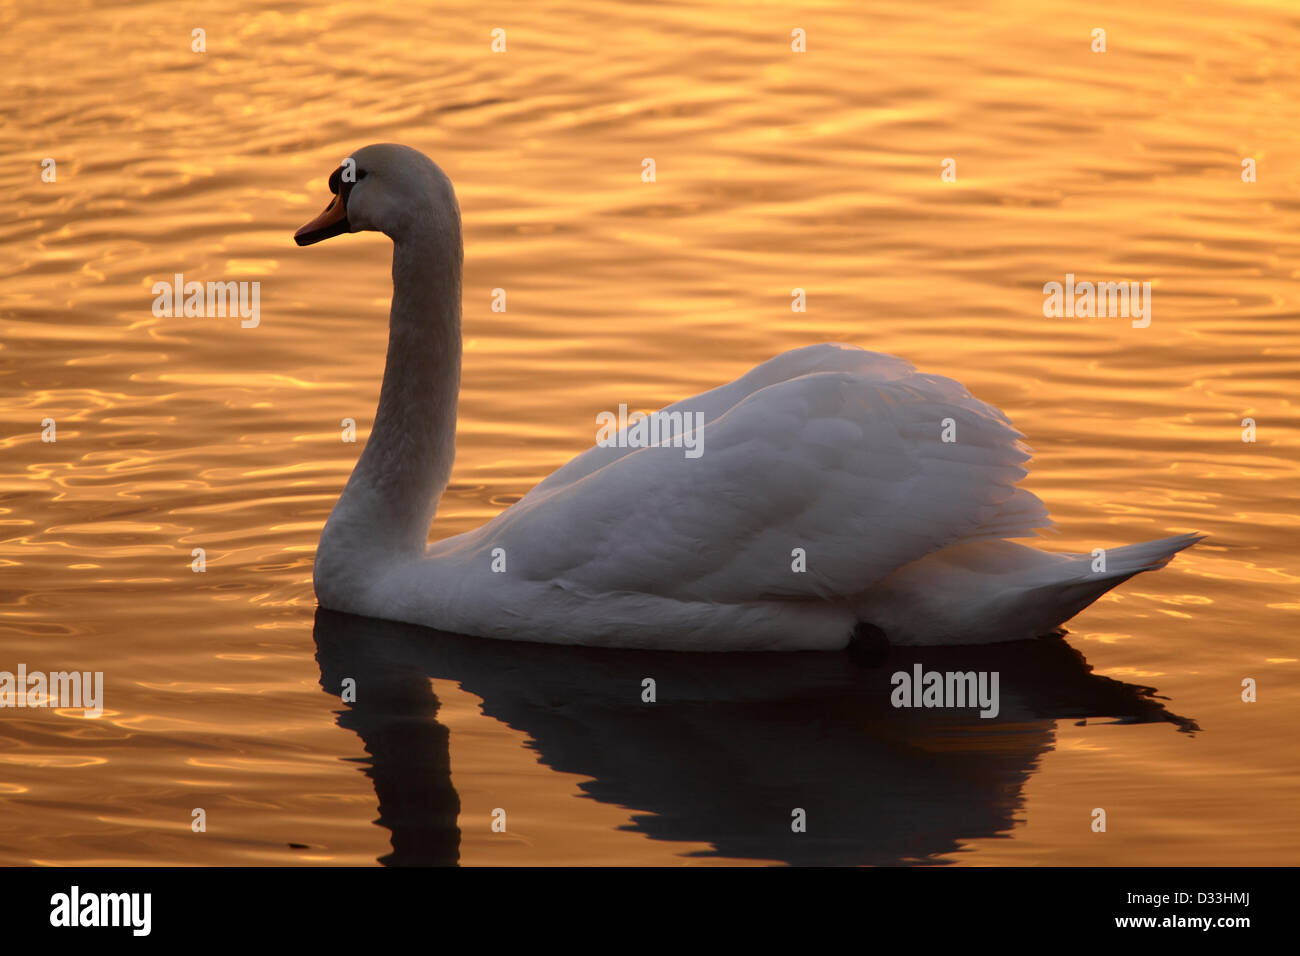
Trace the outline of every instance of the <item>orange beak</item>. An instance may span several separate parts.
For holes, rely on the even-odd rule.
[[[336,193],[326,209],[318,216],[298,229],[294,237],[297,244],[303,246],[315,243],[327,238],[351,231],[347,218],[345,201],[341,193]]]

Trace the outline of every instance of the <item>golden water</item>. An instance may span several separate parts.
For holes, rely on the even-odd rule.
[[[1218,864],[1300,863],[1297,756],[1297,328],[1300,269],[1300,16],[1291,3],[994,4],[618,4],[359,4],[0,3],[0,156],[7,174],[0,252],[0,669],[104,671],[107,709],[97,721],[74,711],[0,711],[0,863],[371,863],[381,857],[487,863],[759,861]],[[291,233],[324,205],[328,172],[357,146],[400,140],[429,153],[455,181],[465,224],[465,360],[457,466],[433,535],[474,528],[592,441],[597,411],[655,407],[730,379],[785,348],[834,339],[904,356],[1006,410],[1036,450],[1027,486],[1047,502],[1061,529],[1045,545],[1075,552],[1194,530],[1211,536],[1164,571],[1133,580],[1076,618],[1069,641],[1101,676],[1157,688],[1168,710],[1197,723],[1087,721],[1058,694],[989,724],[874,711],[849,692],[887,679],[824,660],[675,662],[466,646],[344,619],[314,627],[311,570],[316,536],[362,445],[341,442],[340,421],[354,417],[363,442],[383,369],[390,243],[370,233],[299,250]],[[1065,276],[1153,282],[1153,320],[1044,318],[1042,285]],[[261,321],[153,316],[152,283],[173,277],[261,282]],[[349,709],[320,682],[337,668],[401,683],[422,718],[403,722],[366,699]],[[600,697],[634,695],[644,666],[691,686],[692,697],[654,724]],[[804,844],[788,838],[791,806],[810,810]],[[348,656],[382,646],[391,666]],[[793,28],[807,30],[807,53],[790,52]],[[1107,53],[1090,51],[1093,28],[1107,29]],[[1095,807],[1108,810],[1107,834],[1089,828]],[[1258,703],[1241,702],[1245,677],[1258,681]],[[207,833],[190,832],[195,807],[207,810]],[[190,571],[192,549],[206,549],[207,572]],[[793,288],[807,290],[807,313],[791,311]],[[1245,157],[1258,161],[1258,182],[1241,181]],[[490,830],[496,807],[508,811],[507,833]],[[57,443],[42,442],[42,419],[57,421]],[[42,158],[56,159],[56,182],[41,181]],[[657,182],[641,182],[643,158],[656,160]],[[943,159],[956,159],[957,182],[940,180]],[[495,27],[506,29],[506,53],[490,51]],[[193,29],[206,29],[206,53],[191,51]]]

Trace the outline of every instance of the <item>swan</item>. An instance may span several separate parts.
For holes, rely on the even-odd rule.
[[[461,364],[462,237],[458,204],[449,177],[420,151],[392,143],[360,148],[330,175],[330,205],[294,234],[299,246],[366,229],[393,240],[393,290],[386,364],[371,434],[320,535],[312,578],[321,607],[483,638],[678,651],[837,650],[858,646],[986,644],[1048,635],[1108,590],[1139,572],[1157,569],[1204,536],[1185,534],[1089,554],[1049,553],[1012,542],[1052,525],[1042,501],[1018,485],[1030,453],[1006,416],[949,378],[919,372],[905,360],[847,345],[823,344],[786,351],[731,382],[663,409],[685,423],[675,441],[637,448],[625,431],[582,452],[481,528],[428,544],[431,522],[452,468]],[[690,438],[700,453],[692,456],[681,445]]]

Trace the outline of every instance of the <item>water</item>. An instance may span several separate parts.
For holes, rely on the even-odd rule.
[[[7,711],[0,716],[0,863],[82,864],[858,862],[1156,864],[1300,863],[1297,791],[1296,407],[1300,117],[1294,44],[1300,19],[1287,4],[1103,5],[1083,16],[1067,3],[912,8],[893,5],[463,5],[431,14],[424,4],[210,4],[197,14],[167,3],[0,5],[0,154],[9,173],[0,243],[0,669],[104,671],[106,711]],[[926,666],[1002,668],[1004,709],[997,720],[890,710],[879,697],[885,672],[856,669],[841,655],[678,659],[480,643],[315,611],[310,577],[316,536],[362,445],[340,441],[341,420],[354,417],[363,442],[378,392],[386,331],[389,243],[372,233],[298,250],[290,236],[325,204],[328,172],[357,146],[401,140],[432,155],[456,182],[465,224],[465,362],[457,465],[433,535],[475,528],[592,441],[597,411],[656,407],[730,379],[783,349],[833,339],[901,355],[1007,410],[1036,451],[1027,485],[1047,502],[1061,530],[1044,545],[1077,552],[1194,530],[1211,538],[1162,572],[1132,580],[1072,621],[1069,644],[925,653]],[[1079,279],[1153,282],[1152,320],[1043,318],[1043,282]],[[261,321],[153,316],[154,281],[260,281]],[[636,695],[647,668],[672,690],[650,718]],[[336,677],[351,670],[386,690],[343,704]],[[809,833],[790,834],[791,808],[808,811]],[[808,53],[790,53],[792,28],[807,30]],[[1089,50],[1092,28],[1107,29],[1107,53]],[[490,52],[492,28],[507,29],[507,52]],[[1244,157],[1258,160],[1258,182],[1241,182]],[[1241,702],[1245,677],[1258,681],[1258,703]],[[791,312],[793,288],[807,290],[808,312]],[[192,549],[206,549],[207,572],[190,571]],[[42,158],[56,159],[57,181],[41,182]],[[191,52],[192,29],[206,29],[206,53]],[[1090,830],[1096,807],[1108,811],[1107,833]],[[940,181],[943,159],[956,159],[957,182]],[[57,443],[40,440],[45,417],[57,421]],[[207,833],[191,832],[193,809],[206,810]],[[656,159],[657,182],[640,181],[645,157]],[[507,290],[507,312],[490,311],[495,288]],[[1241,442],[1244,417],[1257,422],[1257,442]]]

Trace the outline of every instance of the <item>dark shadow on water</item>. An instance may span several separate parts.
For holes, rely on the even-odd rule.
[[[457,864],[459,857],[459,798],[450,780],[449,731],[437,721],[439,704],[429,678],[449,679],[483,700],[484,713],[531,737],[542,764],[593,779],[580,786],[591,798],[635,811],[631,828],[658,840],[710,844],[719,856],[804,864],[887,864],[941,862],[965,841],[1009,832],[1022,803],[1022,787],[1054,740],[1055,720],[1105,718],[1134,723],[1165,721],[1190,734],[1196,723],[1168,712],[1151,689],[1093,675],[1083,656],[1058,637],[982,647],[892,649],[878,667],[861,667],[845,653],[698,654],[603,650],[476,639],[319,609],[314,627],[323,689],[338,697],[345,677],[356,681],[356,700],[339,711],[338,724],[358,734],[371,758],[365,762],[379,800],[379,824],[391,831],[393,851],[379,860],[386,865]],[[927,671],[998,671],[1001,713],[982,719],[976,710],[896,709],[890,704],[892,674],[920,662]],[[806,810],[807,832],[791,832],[792,810]],[[642,680],[656,681],[657,703],[642,702]]]

